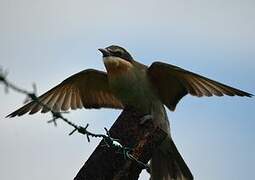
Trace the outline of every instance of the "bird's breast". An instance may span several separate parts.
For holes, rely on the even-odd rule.
[[[117,97],[127,106],[132,106],[147,112],[151,109],[152,104],[159,100],[158,99],[154,92],[148,79],[146,71],[143,69],[139,69],[136,67],[130,67],[130,68],[126,70],[122,70],[119,74],[117,69],[116,74],[111,72],[110,73],[107,69],[108,74],[109,84],[112,90]]]
[[[123,64],[114,64],[117,62],[112,61],[108,61],[106,66],[107,70],[108,78],[110,87],[115,95],[120,99],[124,106],[130,106],[135,108],[145,114],[151,114],[156,119],[155,123],[168,133],[169,133],[169,126],[165,109],[162,103],[158,97],[153,89],[153,85],[151,84],[147,75],[146,69],[142,69],[135,66],[131,66]],[[116,68],[119,67],[120,69]]]
[[[108,73],[108,76],[118,76],[122,74],[124,74],[131,70],[133,67],[133,65],[129,62],[123,59],[122,58],[109,56],[110,57],[105,57],[103,58],[104,64]]]

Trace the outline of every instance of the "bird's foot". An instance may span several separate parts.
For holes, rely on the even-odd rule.
[[[142,125],[146,123],[148,121],[149,121],[153,120],[153,116],[151,114],[147,114],[143,116],[140,120],[140,125]]]

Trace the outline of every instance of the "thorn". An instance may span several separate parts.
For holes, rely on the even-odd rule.
[[[111,137],[110,136],[110,133],[106,127],[104,127],[104,129],[106,132],[107,136]]]
[[[36,96],[37,93],[37,88],[36,83],[33,82],[32,84],[33,92]]]
[[[87,123],[85,127],[85,129],[87,129],[89,125],[89,123]]]
[[[9,85],[6,79],[7,75],[8,75],[8,71],[7,70],[3,70],[2,66],[1,68],[0,66],[0,81],[2,81],[5,86],[4,91],[6,94],[9,93]]]
[[[75,131],[76,133],[77,129],[78,128],[76,128],[71,132],[69,134],[70,137]]]
[[[56,119],[60,119],[58,118],[63,119],[62,114],[59,112],[51,111],[53,117],[52,122],[53,120],[56,121]]]
[[[35,101],[39,100],[38,99],[35,93],[29,93],[28,96],[29,98]]]
[[[57,126],[57,121],[56,123],[57,118],[54,118],[46,122],[49,123],[53,123],[56,128]]]
[[[0,68],[0,81],[6,82],[6,77],[8,74],[8,70],[4,70],[1,66]]]
[[[0,74],[0,81],[3,81],[4,83],[5,79],[4,77],[1,73],[1,71]]]
[[[90,142],[90,139],[88,134],[86,135],[87,137],[87,141]]]

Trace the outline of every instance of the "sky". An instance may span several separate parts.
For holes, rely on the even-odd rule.
[[[136,60],[148,65],[157,60],[176,65],[246,91],[255,94],[255,81],[254,77],[255,65],[255,2],[251,0],[188,0],[157,0],[124,1],[110,0],[106,1],[68,0],[0,0],[0,65],[9,71],[8,79],[21,87],[31,90],[33,81],[37,86],[39,95],[56,85],[69,76],[84,69],[91,68],[105,70],[100,52],[96,49],[114,44],[120,45],[128,49]],[[198,98],[186,95],[178,105],[175,112],[168,111],[171,127],[172,136],[178,148],[193,174],[196,180],[206,180],[225,179],[227,180],[254,179],[255,149],[255,98],[225,97]],[[11,91],[6,95],[2,84],[0,87],[0,179],[15,180],[72,179],[93,151],[100,139],[93,139],[89,144],[84,137],[77,134],[70,137],[68,135],[72,128],[60,121],[56,127],[46,122],[51,118],[50,114],[39,114],[11,119],[3,118],[9,113],[22,105],[25,96]],[[90,130],[99,133],[104,132],[103,127],[110,128],[121,111],[107,109],[93,110],[83,110],[73,111],[65,116],[80,125],[90,124]],[[148,174],[144,172],[140,175],[141,180],[148,180]]]

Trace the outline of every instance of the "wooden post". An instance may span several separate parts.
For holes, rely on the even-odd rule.
[[[152,153],[157,146],[164,140],[167,135],[163,130],[154,126],[153,121],[148,121],[143,124],[140,124],[142,114],[132,109],[125,109],[118,118],[109,131],[112,138],[119,139],[122,145],[133,149],[131,154],[135,157],[140,161],[146,163],[152,158]],[[75,180],[137,180],[143,168],[143,167],[136,162],[129,159],[125,159],[122,153],[118,153],[113,149],[106,146],[102,140],[95,150],[80,170],[74,179]]]

